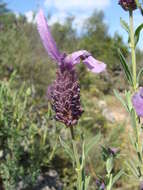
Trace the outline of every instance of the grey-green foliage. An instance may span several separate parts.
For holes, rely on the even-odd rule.
[[[58,23],[58,22],[53,24],[52,27],[52,35],[53,35],[58,47],[61,50],[59,51],[63,51],[67,53],[72,53],[74,51],[78,48],[78,42],[76,34],[76,30],[74,29],[73,28],[74,17],[67,17],[65,23],[63,24]]]
[[[45,96],[47,85],[51,83],[55,75],[55,64],[49,58],[42,45],[35,25],[31,23],[27,23],[25,17],[16,18],[14,14],[10,14],[0,16],[0,24],[3,24],[0,30],[0,76],[1,82],[0,87],[1,91],[0,100],[1,111],[0,122],[0,149],[1,161],[0,159],[1,174],[6,189],[11,190],[15,189],[22,178],[25,184],[30,184],[34,182],[42,166],[46,166],[53,157],[56,146],[56,132],[53,125],[49,124],[49,116],[46,115],[47,107],[41,109],[43,101],[41,98],[38,103],[35,98],[35,92],[40,98]],[[127,49],[123,42],[122,37],[117,34],[113,37],[108,34],[107,27],[103,21],[103,13],[96,13],[89,18],[85,28],[81,29],[85,32],[80,37],[76,35],[76,31],[72,27],[73,18],[69,18],[63,25],[57,23],[52,26],[52,32],[60,50],[70,53],[79,49],[86,49],[93,54],[96,58],[101,60],[108,64],[108,70],[110,73],[110,79],[116,75],[116,70],[120,71],[119,60],[117,56],[116,45],[124,52],[127,57]],[[106,77],[98,77],[87,72],[85,66],[80,63],[79,70],[79,75],[81,86],[84,86],[85,92],[82,93],[84,98],[82,102],[86,105],[85,112],[81,121],[81,127],[86,130],[86,136],[95,134],[99,131],[103,132],[102,144],[106,143],[106,139],[108,139],[108,145],[117,146],[122,142],[120,129],[115,124],[109,127],[106,120],[100,112],[93,104],[92,96],[90,91],[88,91],[89,96],[86,98],[86,93],[90,83],[91,84],[96,91],[92,94],[97,96],[98,90],[108,92],[108,86],[112,87]],[[58,163],[56,159],[54,165],[60,163],[60,173],[64,186],[65,190],[72,189],[74,185],[75,177],[69,164],[63,164],[69,162],[64,153],[58,152]],[[91,165],[97,173],[102,173],[104,165],[100,157],[99,146],[90,153]],[[17,74],[12,84],[8,82],[3,82],[9,79],[13,70],[17,70]],[[32,87],[32,95],[27,90],[27,86]],[[116,79],[121,87],[121,77]],[[111,132],[113,127],[116,130],[113,135]],[[140,52],[140,60],[142,60],[142,52]],[[23,87],[23,81],[27,84]],[[59,161],[61,157],[65,159]],[[93,189],[95,189],[94,182]],[[26,90],[28,94],[26,95]]]
[[[95,57],[103,61],[107,64],[108,68],[108,69],[115,70],[119,70],[119,65],[118,67],[119,61],[117,55],[118,55],[117,52],[116,48],[117,46],[122,48],[126,55],[127,56],[128,51],[126,46],[123,41],[121,36],[116,33],[114,37],[111,37],[108,32],[108,27],[106,23],[104,21],[104,16],[103,12],[95,10],[91,16],[85,21],[83,29],[84,33],[80,43],[82,48],[88,49]],[[110,54],[110,59],[109,57]]]
[[[24,80],[32,84],[36,90],[37,94],[41,96],[45,95],[46,87],[50,84],[54,77],[55,71],[55,64],[48,56],[42,45],[40,38],[35,25],[31,23],[27,23],[25,17],[21,15],[19,18],[16,18],[14,14],[10,13],[0,17],[0,21],[3,25],[3,27],[0,31],[0,78],[7,77],[10,75],[12,70],[15,68],[20,79],[19,82]],[[116,50],[117,44],[123,52],[127,57],[128,50],[123,42],[122,37],[117,34],[112,38],[108,33],[108,26],[104,22],[104,13],[95,11],[92,16],[88,18],[83,27],[80,31],[84,31],[80,36],[76,35],[79,28],[77,30],[73,28],[74,17],[68,17],[64,24],[56,23],[51,26],[51,30],[58,47],[61,52],[71,53],[74,51],[81,49],[85,49],[92,53],[94,57],[104,62],[108,65],[108,69],[112,75],[118,77],[118,75],[113,71],[120,71],[120,67],[118,55]],[[111,87],[117,83],[113,82],[112,81],[111,77],[102,77],[102,81],[101,78],[94,75],[89,74],[84,66],[81,64],[77,67],[79,67],[79,76],[81,87],[84,87],[85,89],[89,88],[90,84],[94,84],[94,86],[96,82],[98,88],[105,93],[110,91]]]
[[[52,135],[49,141],[48,135],[49,135],[48,127],[49,117],[46,113],[41,116],[39,115],[38,110],[34,112],[34,105],[31,105],[31,88],[26,88],[24,84],[22,85],[20,89],[16,90],[13,89],[13,81],[1,81],[0,84],[0,146],[0,150],[1,154],[0,159],[0,175],[3,181],[3,184],[6,190],[13,190],[17,189],[20,181],[22,181],[24,185],[23,187],[34,184],[40,171],[42,166],[47,166],[54,155],[56,148],[55,132],[54,137],[53,144],[51,144],[52,140]]]
[[[108,27],[106,23],[104,21],[104,16],[103,12],[98,12],[96,9],[93,13],[85,22],[82,29],[83,32],[78,45],[79,49],[85,49],[92,53],[93,56],[97,59],[107,64],[108,72],[110,72],[110,78],[108,75],[104,74],[104,76],[100,75],[100,77],[98,77],[94,75],[89,74],[80,66],[81,68],[80,73],[81,85],[86,89],[87,87],[88,89],[91,84],[98,86],[96,87],[105,94],[111,92],[111,90],[113,86],[115,87],[118,83],[118,79],[120,78],[121,70],[117,50],[117,46],[120,47],[127,57],[128,53],[128,50],[126,46],[123,41],[122,37],[117,33],[112,37],[109,35],[108,31]],[[119,87],[124,88],[124,84]]]
[[[42,95],[46,93],[46,88],[53,78],[54,68],[56,64],[53,63],[51,59],[49,59],[47,54],[43,47],[38,34],[36,27],[32,24],[28,24],[25,19],[25,17],[21,16],[17,19],[14,15],[10,14],[6,16],[0,17],[0,22],[4,23],[3,24],[3,28],[0,32],[0,78],[3,79],[4,77],[9,78],[13,70],[17,70],[17,77],[19,77],[19,81],[16,85],[20,85],[23,80],[30,84],[32,84],[36,90],[36,91],[38,95]]]

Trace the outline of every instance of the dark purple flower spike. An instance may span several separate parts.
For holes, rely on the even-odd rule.
[[[55,119],[63,123],[68,127],[76,125],[78,121],[83,112],[83,110],[80,103],[80,89],[79,84],[77,79],[77,75],[74,68],[70,69],[66,69],[66,68],[62,70],[60,68],[57,72],[57,77],[55,81],[48,89],[48,96],[50,100],[52,107],[56,114]]]
[[[136,112],[139,117],[143,117],[143,88],[141,87],[138,92],[134,94],[132,98],[132,102],[133,106],[136,111]]]
[[[85,50],[81,50],[68,55],[64,53],[60,53],[52,36],[43,12],[44,11],[40,10],[36,17],[38,30],[44,46],[49,55],[52,59],[56,61],[59,67],[57,73],[57,77],[55,81],[48,89],[48,97],[52,105],[52,107],[56,114],[55,118],[59,121],[63,122],[67,127],[77,124],[78,120],[83,112],[83,111],[80,104],[80,89],[78,81],[76,72],[74,66],[82,61],[88,68],[91,71],[95,73],[99,73],[105,71],[106,67],[106,65],[92,57],[90,53]]]
[[[119,3],[125,11],[134,10],[138,7],[137,6],[135,0],[119,0]]]

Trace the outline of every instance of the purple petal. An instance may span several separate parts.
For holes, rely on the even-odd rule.
[[[140,184],[140,190],[143,190],[143,181],[141,181]]]
[[[44,46],[46,50],[52,59],[57,60],[55,61],[60,62],[60,57],[61,55],[56,46],[56,44],[50,32],[50,29],[49,28],[43,12],[44,11],[40,10],[37,15],[36,17],[37,27],[41,38]]]
[[[81,59],[83,60],[84,59],[88,57],[89,55],[90,57],[90,53],[85,50],[79,50],[81,51],[77,51],[71,54],[66,57],[65,61],[72,64],[73,65],[80,63]]]
[[[114,157],[119,151],[119,149],[118,148],[110,147],[108,149],[109,153],[113,155]]]
[[[143,117],[143,88],[139,88],[141,89],[136,93],[134,95],[132,98],[132,100],[133,106],[136,111],[136,112],[139,117]]]
[[[105,190],[105,185],[106,184],[102,183],[100,188],[103,190]]]
[[[88,51],[84,50],[80,50],[80,51],[75,52],[69,55],[65,58],[65,62],[69,63],[74,66],[76,64],[80,63],[81,59],[82,60],[84,64],[88,67],[88,69],[95,73],[99,73],[105,71],[106,67],[106,65],[102,62],[99,61],[92,57],[90,53]]]
[[[97,178],[96,180],[96,185],[99,186],[100,186],[100,182]]]
[[[99,73],[105,71],[106,67],[106,63],[105,65],[104,63],[97,60],[93,57],[91,56],[90,56],[84,60],[83,61],[84,65],[85,63],[89,70],[90,70],[95,73]]]

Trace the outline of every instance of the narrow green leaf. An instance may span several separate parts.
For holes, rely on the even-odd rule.
[[[84,167],[85,159],[85,142],[83,142],[82,147],[82,152],[81,165],[82,169]]]
[[[88,190],[88,188],[90,180],[90,176],[87,177],[86,175],[85,180],[85,189],[83,190]]]
[[[137,178],[138,178],[139,174],[137,169],[133,161],[131,159],[126,163],[133,175]],[[129,163],[128,164],[128,162],[129,162]]]
[[[72,139],[73,148],[73,152],[76,163],[76,166],[78,170],[82,168],[81,167],[80,157],[78,153],[76,142],[73,140]]]
[[[69,156],[72,160],[73,162],[74,160],[74,155],[72,151],[72,148],[59,137],[61,144],[63,147],[65,151]]]
[[[135,149],[136,151],[136,142],[133,135],[132,136],[130,132],[129,135],[129,139],[131,143]]]
[[[78,189],[84,190],[85,189],[85,185],[84,181],[81,181],[80,188],[77,188]],[[78,185],[76,186],[78,187]]]
[[[112,186],[116,183],[123,174],[124,172],[123,168],[122,170],[121,170],[113,177]]]
[[[127,105],[123,98],[118,94],[120,93],[115,90],[113,90],[115,95],[118,100],[119,98],[119,100],[128,112],[129,112],[128,106]]]
[[[15,80],[17,72],[18,71],[14,70],[13,73],[12,73],[10,78],[9,81],[10,84]]]
[[[126,161],[126,165],[127,167],[131,172],[136,179],[138,178],[138,175],[134,169],[135,168],[131,168],[133,167],[128,163]]]
[[[120,23],[123,29],[125,29],[125,30],[129,35],[130,33],[130,31],[128,23],[121,18],[120,19]]]
[[[128,33],[128,43],[130,43],[130,30],[129,26],[127,22],[121,18],[120,19],[120,24],[124,30]]]
[[[95,145],[100,139],[101,138],[101,134],[100,133],[94,137],[90,140],[89,141],[89,142],[85,144],[85,158],[87,156],[89,152]]]
[[[141,31],[143,28],[143,23],[139,25],[136,30],[134,35],[135,39],[135,46],[136,46],[139,40]]]
[[[127,79],[130,85],[134,84],[133,83],[132,74],[128,65],[125,58],[119,48],[118,51],[121,64],[123,68]]]
[[[137,132],[136,119],[136,115],[134,109],[132,109],[130,113],[131,119],[131,121],[132,127],[136,136],[137,139]]]
[[[143,72],[143,68],[141,68],[137,76],[137,82],[139,86],[140,80],[141,75],[142,77]]]
[[[108,174],[110,174],[113,168],[113,157],[111,157],[107,159],[106,164],[106,169]]]
[[[133,108],[131,100],[131,97],[132,95],[130,91],[125,91],[126,102],[128,103],[126,103],[129,110],[130,113],[132,109]]]

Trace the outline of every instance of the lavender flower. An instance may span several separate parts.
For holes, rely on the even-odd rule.
[[[105,190],[105,186],[104,182],[99,181],[101,180],[96,180],[96,184],[99,190]]]
[[[137,6],[135,0],[119,0],[119,3],[125,11],[134,10],[138,7]]]
[[[138,190],[143,190],[143,181],[141,181],[140,184],[140,189]]]
[[[136,111],[136,112],[139,117],[143,117],[143,88],[141,87],[137,93],[136,92],[132,98],[132,102],[133,106]]]
[[[102,183],[100,187],[101,190],[105,190],[105,185],[102,181]]]
[[[37,15],[37,24],[38,30],[44,46],[50,57],[57,62],[58,66],[58,68],[57,77],[55,81],[48,89],[48,96],[54,110],[56,114],[55,118],[59,121],[63,122],[66,126],[72,126],[76,124],[83,111],[80,104],[80,89],[79,84],[77,79],[77,75],[74,66],[82,61],[88,68],[91,71],[95,73],[99,73],[105,70],[106,66],[105,64],[99,61],[92,57],[90,53],[85,50],[81,50],[68,55],[64,53],[60,53],[52,36],[43,12],[41,9]]]
[[[111,156],[116,156],[119,151],[119,149],[118,148],[110,147],[109,149],[108,147],[109,154],[113,155]]]

